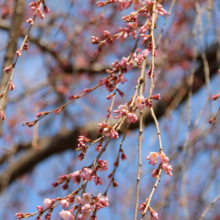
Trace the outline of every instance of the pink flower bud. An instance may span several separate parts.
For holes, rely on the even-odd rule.
[[[5,73],[9,73],[12,68],[12,65],[11,65],[7,67],[3,70]]]
[[[10,81],[9,86],[10,87],[8,87],[10,91],[14,90],[15,86],[12,81]]]

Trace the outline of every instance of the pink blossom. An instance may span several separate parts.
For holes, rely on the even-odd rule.
[[[48,212],[45,217],[44,220],[50,220],[51,218],[51,213]]]
[[[156,179],[159,173],[159,171],[160,170],[157,169],[153,170],[153,171],[151,175],[152,177]]]
[[[90,204],[86,204],[82,207],[82,211],[87,212],[89,212],[91,209],[91,205]]]
[[[82,216],[81,220],[87,220],[90,216],[90,212],[86,211],[84,211],[83,213],[82,211]]]
[[[125,96],[124,95],[124,94],[121,90],[117,89],[118,92],[121,97]]]
[[[10,87],[8,87],[10,91],[14,90],[15,86],[12,81],[10,81],[9,86]]]
[[[149,26],[147,25],[143,25],[142,27],[141,25],[140,32],[141,34],[145,34],[146,32],[149,28]]]
[[[93,179],[94,175],[94,171],[92,169],[88,168],[83,168],[83,171],[80,175],[81,178],[82,176],[84,182],[84,180],[91,181]]]
[[[101,172],[108,169],[108,161],[107,160],[105,161],[101,159],[99,159],[97,164],[98,168],[98,171]]]
[[[37,206],[38,211],[41,212],[45,209],[44,208],[43,206]]]
[[[152,164],[153,166],[157,163],[157,159],[159,156],[159,154],[155,152],[150,152],[150,153],[146,159],[151,161],[149,161],[149,164]]]
[[[84,150],[85,149],[85,145],[81,140],[78,145],[78,147],[80,150]]]
[[[128,109],[127,105],[120,105],[119,104],[118,109],[122,116],[127,114]],[[118,113],[116,112],[114,111],[114,113]]]
[[[129,25],[127,26],[133,29],[137,29],[138,27],[138,22],[130,22],[126,25]]]
[[[97,220],[97,216],[92,215],[89,219],[90,220]]]
[[[44,114],[41,112],[40,112],[36,114],[36,117],[40,117]]]
[[[96,204],[96,209],[98,210],[102,208],[107,207],[109,205],[108,200],[109,199],[105,196],[102,196],[100,192],[97,197],[98,201]]]
[[[56,187],[59,185],[59,182],[53,182],[51,185],[55,188]]]
[[[59,212],[60,217],[65,220],[74,220],[74,217],[70,211],[61,210],[63,211]]]
[[[129,122],[130,123],[134,123],[138,120],[137,116],[133,113],[129,113],[127,114]]]
[[[96,44],[100,43],[99,42],[99,38],[94,36],[91,36],[91,40],[92,38],[91,43]]]
[[[167,175],[172,176],[172,170],[173,170],[172,166],[166,163],[165,162],[162,166],[162,167],[164,171]]]
[[[34,22],[35,21],[31,18],[30,18],[26,20],[26,22],[31,24],[32,26]]]
[[[62,175],[57,178],[59,183],[62,183],[67,180],[67,175]]]
[[[169,162],[169,158],[167,157],[166,156],[164,153],[160,153],[162,154],[159,154],[160,160],[161,165],[162,164],[168,162]]]
[[[81,161],[84,159],[85,155],[84,153],[80,153],[77,158],[80,162]]]
[[[151,99],[158,100],[162,99],[161,98],[159,93],[151,97]]]
[[[104,37],[108,38],[110,36],[110,32],[106,30],[104,30],[103,33]]]
[[[9,66],[3,69],[5,70],[2,70],[6,73],[9,73],[12,68],[12,65]]]
[[[16,219],[20,219],[24,218],[24,214],[20,213],[16,213],[15,215]]]
[[[101,178],[102,177],[95,177],[94,179],[95,185],[99,185],[97,184],[102,185],[102,181],[103,182]]]
[[[140,35],[143,39],[141,43],[142,46],[150,37],[150,35],[140,34]]]
[[[77,185],[79,185],[81,180],[80,173],[81,175],[81,170],[77,171],[76,171],[71,174],[71,176],[73,183],[77,183]]]
[[[38,5],[37,0],[36,2],[32,2],[27,6],[30,7],[38,7]]]
[[[100,152],[102,148],[102,145],[100,144],[98,144],[95,149],[96,152]]]
[[[124,84],[124,82],[127,82],[127,80],[124,76],[124,74],[122,74],[118,77],[117,81],[118,83],[121,82],[119,83]],[[133,66],[132,62],[130,65],[127,65],[127,69],[130,70],[131,70]]]
[[[92,194],[90,193],[83,193],[81,203],[85,205],[85,204],[89,204],[92,203]]]
[[[0,111],[0,118],[1,120],[5,120],[6,118],[6,117],[4,113]]]
[[[62,108],[55,110],[54,113],[58,115],[64,108],[63,106]]]
[[[37,123],[35,122],[27,122],[26,125],[30,127],[32,127]]]
[[[156,7],[156,13],[160,15],[162,15],[162,16],[167,14],[167,11],[161,6],[163,5],[157,4]]]
[[[86,92],[88,92],[86,93],[93,91],[91,90],[93,89],[87,88],[82,91]]]
[[[90,142],[89,141],[86,137],[83,136],[79,136],[78,141],[86,142]]]
[[[54,200],[47,198],[45,198],[43,203],[46,208],[47,209],[51,207],[53,205],[54,201]]]
[[[218,95],[213,95],[212,98],[213,101],[218,99],[220,95],[220,94],[216,94]]]
[[[158,213],[156,211],[152,210],[150,214],[151,216],[151,220],[158,220],[159,218]]]
[[[97,7],[102,7],[106,5],[106,3],[104,2],[98,2],[96,3]]]
[[[71,100],[73,100],[77,98],[77,96],[71,95],[70,95],[68,99]]]
[[[64,208],[68,208],[70,203],[69,200],[70,199],[63,199],[61,202],[62,207]]]
[[[143,202],[145,203],[140,204],[138,208],[138,211],[139,209],[142,213],[145,209],[146,207],[146,202]]]
[[[144,56],[142,57],[147,57],[149,55],[149,51],[146,49],[144,50],[143,50],[141,54]]]
[[[81,204],[82,202],[82,198],[79,196],[77,196],[74,201],[76,204]]]
[[[45,13],[49,13],[50,12],[49,8],[45,5],[44,4],[43,10]]]
[[[39,12],[39,14],[42,20],[45,18],[45,14],[40,10],[38,10]]]
[[[141,110],[145,107],[145,104],[143,104],[143,100],[145,100],[144,96],[137,96],[137,97],[135,101],[136,106]]]
[[[215,117],[208,120],[208,121],[211,125],[213,122],[214,121],[217,119]]]
[[[153,104],[151,99],[147,98],[147,99],[142,101],[142,103],[146,105],[146,107],[151,108]]]
[[[148,74],[148,78],[151,79],[151,69],[149,69],[147,73]],[[153,72],[152,74],[154,79],[155,75],[154,71],[153,70]]]
[[[108,100],[109,100],[113,97],[114,93],[109,94],[106,98]]]
[[[17,50],[16,53],[17,58],[19,56],[21,56],[21,50]]]
[[[118,132],[117,132],[113,129],[111,129],[111,130],[106,136],[111,138],[112,139],[118,138]]]

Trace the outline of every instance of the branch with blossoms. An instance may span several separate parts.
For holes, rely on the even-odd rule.
[[[6,74],[10,74],[10,76],[7,84],[3,92],[3,93],[0,94],[0,116],[1,120],[5,120],[6,118],[6,117],[1,107],[1,102],[5,97],[7,90],[11,91],[15,89],[15,86],[12,80],[14,72],[17,62],[19,58],[22,54],[22,51],[27,51],[28,49],[28,40],[29,34],[37,16],[39,15],[43,20],[45,16],[44,12],[45,13],[49,13],[49,10],[47,6],[46,5],[44,0],[38,0],[35,2],[31,2],[29,5],[30,9],[34,11],[33,16],[33,18],[30,18],[25,21],[30,24],[30,25],[26,34],[24,38],[20,48],[16,51],[15,58],[14,62],[3,70]],[[41,9],[41,8],[43,4],[43,8],[44,14]]]
[[[120,32],[110,37],[110,32],[104,29],[103,34],[105,39],[101,41],[93,35],[91,43],[95,44],[100,43],[96,53],[97,54],[101,53],[101,49],[104,44],[111,44],[114,39],[120,38],[123,42],[131,34],[136,42],[129,56],[122,58],[121,63],[116,60],[112,64],[112,68],[106,70],[108,76],[102,79],[97,85],[90,89],[87,87],[81,95],[72,95],[69,97],[70,101],[50,111],[41,112],[37,114],[38,119],[25,123],[30,127],[34,126],[40,119],[53,112],[58,115],[68,105],[80,98],[104,85],[110,94],[107,97],[108,100],[113,99],[108,109],[106,121],[97,125],[101,128],[97,132],[100,136],[97,140],[91,140],[84,136],[79,136],[77,150],[82,152],[76,157],[80,161],[84,160],[88,149],[93,145],[99,141],[95,149],[98,154],[91,164],[85,167],[72,173],[60,176],[56,182],[52,183],[53,188],[62,185],[63,190],[68,189],[70,181],[79,185],[83,181],[79,188],[63,198],[49,199],[45,199],[43,203],[45,207],[41,206],[37,206],[38,212],[30,214],[15,213],[17,219],[27,218],[38,214],[36,220],[40,220],[43,213],[47,213],[44,219],[50,220],[54,208],[59,204],[64,208],[72,207],[67,210],[63,210],[59,213],[61,218],[68,220],[78,219],[84,220],[88,219],[93,220],[97,219],[97,213],[100,209],[108,206],[109,202],[107,196],[107,192],[110,186],[117,187],[118,185],[114,177],[116,169],[119,165],[120,155],[122,160],[126,160],[126,156],[122,149],[122,144],[126,137],[125,134],[120,145],[118,154],[114,164],[115,168],[109,175],[110,182],[107,187],[104,193],[96,196],[86,190],[88,183],[93,180],[96,186],[103,184],[103,180],[98,176],[98,172],[102,172],[108,170],[108,160],[99,159],[106,150],[111,140],[119,138],[119,132],[123,124],[128,126],[132,123],[136,123],[138,119],[136,112],[138,108],[140,112],[139,147],[139,153],[135,213],[135,219],[137,219],[137,210],[141,210],[142,220],[147,210],[150,212],[152,219],[158,219],[158,213],[154,211],[150,204],[152,198],[161,176],[163,170],[167,175],[172,176],[172,166],[168,163],[169,159],[163,152],[160,129],[159,124],[153,110],[153,100],[160,100],[160,94],[153,95],[154,88],[155,64],[155,56],[157,56],[157,52],[155,48],[154,32],[158,15],[163,15],[168,14],[163,8],[159,1],[146,0],[140,4],[136,12],[132,12],[129,16],[125,16],[121,19],[128,23],[128,27],[124,28],[120,28]],[[147,158],[149,164],[156,165],[158,157],[160,159],[158,168],[153,171],[151,176],[157,180],[152,191],[146,201],[138,207],[139,201],[139,188],[141,164],[141,150],[143,127],[143,111],[147,108],[149,108],[156,125],[159,142],[159,152],[151,152]],[[108,118],[112,117],[111,113],[113,108],[116,95],[124,96],[124,92],[119,89],[119,83],[123,84],[128,80],[123,76],[133,68],[135,62],[140,70],[140,76],[134,89],[134,93],[128,102],[119,106],[113,113],[118,114],[113,118],[118,120],[113,127],[107,124]],[[133,0],[108,0],[105,2],[97,2],[97,7],[102,7],[112,3],[117,3],[119,12],[132,6]],[[146,78],[150,78],[149,96],[145,98],[144,95]],[[146,59],[151,54],[151,66],[145,75],[146,63]],[[147,44],[147,49],[136,48],[140,38],[144,38],[141,44]],[[144,25],[139,24],[138,19],[140,17],[146,18]],[[140,34],[137,39],[137,30],[140,26]]]

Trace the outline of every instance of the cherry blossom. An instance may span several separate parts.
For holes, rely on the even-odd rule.
[[[68,211],[62,210],[59,214],[62,219],[67,220],[74,220],[74,217],[70,211]]]
[[[151,161],[149,161],[149,164],[152,164],[153,166],[157,163],[157,159],[159,156],[159,154],[155,152],[150,152],[150,153],[146,159]]]

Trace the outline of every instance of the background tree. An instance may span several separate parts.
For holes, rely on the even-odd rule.
[[[48,211],[59,199],[52,204],[44,198],[62,198],[80,188],[79,197],[84,190],[97,196],[100,192],[108,197],[109,206],[99,210],[96,214],[98,219],[141,219],[141,215],[148,211],[142,219],[157,218],[157,212],[160,219],[197,219],[210,208],[204,219],[219,219],[218,200],[220,192],[219,181],[219,126],[218,122],[219,96],[219,27],[218,27],[220,4],[217,0],[180,1],[170,0],[156,1],[140,0],[110,1],[102,2],[93,0],[81,1],[39,1],[35,2],[20,0],[1,0],[0,26],[1,30],[0,55],[2,72],[0,82],[1,104],[1,114],[0,129],[1,137],[0,166],[1,215],[5,219],[15,219],[14,213],[23,213],[42,212],[37,206],[45,204],[50,208],[43,213],[49,218]],[[108,170],[96,173],[102,180],[90,175],[93,180],[86,185],[75,185],[68,175],[63,177],[64,182],[53,189],[50,183],[56,184],[58,176],[72,173],[88,165],[107,147],[100,159],[108,160]],[[169,163],[173,169],[171,178],[166,159],[160,163],[159,159],[163,152],[169,157]],[[59,214],[63,207],[59,205],[53,209],[52,219],[60,219]],[[81,139],[86,146],[90,146],[88,150],[78,140],[81,135],[94,141],[103,136],[94,144]],[[158,162],[153,169],[146,159],[147,155],[154,164],[153,156],[157,157]],[[81,206],[76,208],[74,215],[80,211]],[[120,119],[113,118],[121,113]],[[102,163],[98,169],[105,169]],[[137,205],[143,209],[137,212]],[[122,20],[121,17],[133,15]],[[97,125],[105,121],[109,127],[104,124]],[[83,151],[75,151],[79,147]],[[90,168],[96,168],[95,163]],[[103,130],[98,133],[100,126]],[[107,176],[112,173],[111,179]],[[212,201],[216,204],[211,207]],[[71,209],[73,205],[65,209]]]

